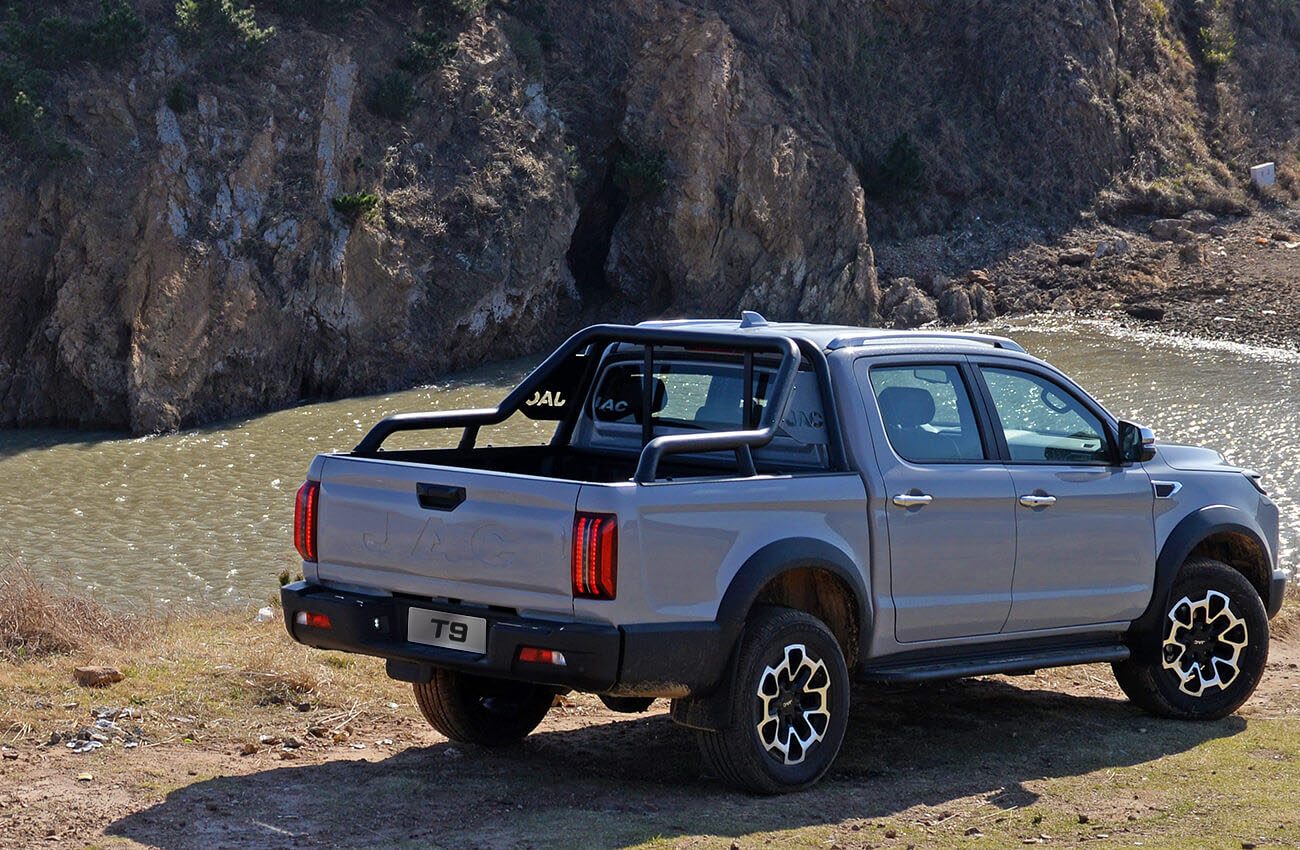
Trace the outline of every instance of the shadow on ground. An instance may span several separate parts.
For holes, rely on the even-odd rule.
[[[1034,779],[1073,776],[1103,768],[1129,766],[1193,748],[1205,740],[1239,734],[1247,723],[1238,716],[1205,725],[1160,720],[1143,715],[1124,701],[1018,688],[1001,680],[972,680],[909,689],[857,691],[849,737],[830,775],[812,792],[764,800],[733,792],[704,774],[691,734],[661,714],[567,731],[540,731],[515,748],[493,751],[444,744],[408,749],[380,762],[344,761],[285,767],[203,781],[177,790],[155,806],[114,822],[107,833],[169,850],[218,847],[620,847],[658,837],[691,834],[730,836],[889,816],[918,805],[937,806],[972,795],[1007,809],[1033,804],[1037,796],[1023,784]]]

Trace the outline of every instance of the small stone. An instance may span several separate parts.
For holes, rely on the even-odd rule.
[[[252,755],[258,752],[260,748],[256,743],[250,742],[246,742],[241,747],[239,752],[241,756],[247,756]]]
[[[1094,257],[1094,252],[1083,248],[1072,248],[1060,253],[1057,258],[1058,264],[1068,266],[1085,266],[1089,264]]]
[[[297,749],[303,746],[302,742],[295,738],[291,737],[284,739],[282,746],[285,750]]]
[[[91,782],[94,778],[92,773],[87,772],[83,772],[77,775],[77,782]]]
[[[281,760],[293,760],[298,758],[298,754],[294,751],[283,750],[278,753],[278,758]]]
[[[269,622],[275,618],[275,612],[271,607],[267,606],[259,609],[254,618],[254,623],[262,623]]]
[[[1271,234],[1271,238],[1273,241],[1284,242],[1291,242],[1300,241],[1300,235],[1286,231],[1276,231]]]
[[[1256,843],[1248,841],[1242,841],[1241,844],[1242,850],[1253,850],[1257,847]]]
[[[281,742],[281,738],[271,735],[263,734],[259,736],[259,743],[263,745],[270,746],[276,745]]]
[[[968,281],[986,286],[990,284],[990,277],[987,271],[983,269],[976,269],[970,271],[967,276]]]
[[[981,828],[973,826],[964,831],[964,835],[969,836],[978,836],[982,835]]]
[[[86,666],[74,668],[73,676],[78,685],[85,687],[103,687],[123,680],[124,676],[118,669],[108,666]]]
[[[889,839],[893,839],[897,837],[896,830],[892,829],[887,829],[884,834],[885,838]]]
[[[15,749],[8,747],[0,748],[0,755],[3,759],[14,760],[18,759],[18,753]]]
[[[733,841],[730,846],[730,850],[740,850],[740,845],[738,841]]]
[[[308,727],[306,731],[309,736],[317,738],[324,738],[328,736],[328,730],[326,727],[319,725],[313,725]]]
[[[1216,225],[1208,229],[1208,235],[1217,238],[1225,238],[1228,234],[1228,229],[1220,225]]]
[[[1179,250],[1179,258],[1183,263],[1191,265],[1203,265],[1205,262],[1205,253],[1201,245],[1193,242],[1183,245]]]
[[[1086,814],[1078,814],[1078,824],[1088,824],[1090,820],[1089,816]]]

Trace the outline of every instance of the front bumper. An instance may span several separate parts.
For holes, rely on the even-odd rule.
[[[427,682],[436,666],[474,674],[592,692],[668,696],[684,696],[713,688],[721,675],[730,647],[717,623],[666,623],[618,627],[613,625],[523,618],[509,611],[400,597],[378,596],[343,591],[301,581],[280,588],[286,628],[295,641],[317,648],[344,651],[386,658],[389,676],[406,681]],[[407,641],[408,610],[413,607],[438,610],[487,619],[487,649],[482,655]],[[519,661],[519,649],[527,646],[561,651],[566,659],[565,666]],[[328,615],[332,626],[328,630],[295,623],[299,611]]]

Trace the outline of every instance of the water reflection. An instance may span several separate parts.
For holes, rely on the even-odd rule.
[[[237,422],[160,437],[124,439],[116,435],[61,431],[0,431],[0,545],[63,582],[91,588],[110,601],[260,602],[273,593],[279,572],[299,567],[289,536],[293,496],[314,453],[350,449],[376,420],[390,412],[492,406],[522,377],[532,363],[517,361],[458,375],[435,386],[399,393],[304,406]],[[1117,414],[1152,426],[1163,439],[1209,445],[1223,450],[1232,461],[1259,469],[1283,511],[1283,559],[1289,565],[1300,540],[1295,494],[1300,493],[1300,452],[1294,451],[1291,435],[1300,429],[1300,355],[1291,352],[1185,340],[1130,331],[1105,323],[1034,319],[990,326],[1064,369]],[[515,441],[544,438],[540,424],[522,420],[504,428]]]

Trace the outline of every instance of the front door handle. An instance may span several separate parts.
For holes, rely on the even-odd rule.
[[[924,506],[930,504],[933,500],[933,496],[926,494],[905,493],[894,496],[892,500],[895,505],[901,507],[908,508]]]
[[[1049,495],[1038,495],[1031,494],[1019,496],[1019,504],[1029,508],[1043,508],[1048,507],[1056,503],[1056,497]]]

